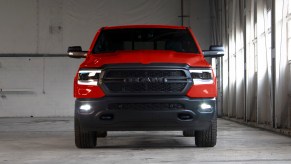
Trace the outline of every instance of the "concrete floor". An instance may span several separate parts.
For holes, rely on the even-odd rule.
[[[182,137],[181,132],[109,132],[109,137],[98,140],[98,147],[94,149],[78,149],[74,146],[73,123],[73,118],[2,118],[0,121],[0,164],[32,164],[36,163],[47,164],[70,163],[80,163],[84,164],[91,163],[99,164],[116,163],[180,163],[246,163],[291,163],[291,138],[258,129],[248,127],[229,121],[219,119],[218,124],[218,142],[215,148],[199,148],[195,147],[193,138]]]

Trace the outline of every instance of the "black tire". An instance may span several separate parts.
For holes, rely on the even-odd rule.
[[[92,148],[96,147],[97,140],[96,133],[97,132],[87,131],[86,131],[81,127],[79,122],[78,119],[75,118],[75,122],[74,120],[75,126],[75,143],[76,147],[81,148]]]
[[[186,137],[195,137],[195,131],[193,130],[184,130],[183,132],[183,136]]]
[[[214,147],[216,145],[217,137],[217,120],[216,116],[212,119],[211,124],[211,125],[208,130],[202,131],[196,131],[195,134],[195,143],[197,147]]]
[[[107,137],[107,131],[98,131],[97,130],[96,135],[98,138],[103,138]]]

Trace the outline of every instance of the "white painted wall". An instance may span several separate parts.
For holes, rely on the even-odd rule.
[[[1,22],[0,31],[1,35],[0,46],[0,53],[47,53],[51,54],[60,53],[64,53],[69,45],[82,45],[84,49],[88,49],[95,33],[97,29],[104,26],[134,24],[163,24],[178,25],[180,21],[178,17],[180,13],[180,0],[91,0],[5,0],[1,0],[0,5],[0,18]]]
[[[190,0],[190,25],[201,47],[201,48],[206,50],[210,48],[209,47],[211,43],[211,26],[210,11],[210,7],[209,0]]]
[[[24,0],[1,0],[0,5],[0,19],[1,21],[0,32],[0,117],[23,117],[34,116],[38,117],[55,116],[73,116],[74,103],[73,92],[73,78],[79,65],[84,59],[72,59],[64,57],[13,57],[16,54],[64,54],[68,46],[73,45],[80,45],[87,50],[97,29],[103,26],[130,24],[159,24],[180,25],[180,0],[79,0]],[[186,9],[185,14],[191,15],[189,19],[185,21],[185,25],[190,24],[197,37],[200,41],[201,47],[208,47],[210,42],[210,34],[207,28],[210,24],[210,19],[205,14],[209,11],[200,8],[208,8],[207,4],[202,0],[193,0],[185,2]],[[1,57],[4,54],[10,54],[12,57]]]
[[[74,103],[73,94],[73,79],[79,64],[83,60],[74,59],[70,59],[66,57],[54,57],[50,58],[34,57],[31,58],[27,57],[19,57],[15,58],[9,57],[1,57],[0,60],[0,87],[4,91],[0,93],[0,116],[3,117],[50,116],[73,116],[73,107]]]
[[[37,17],[36,16],[37,14],[35,9],[36,7],[36,0],[0,0],[0,19],[1,23],[0,28],[0,53],[37,53],[36,47],[37,45],[37,26],[36,21]]]

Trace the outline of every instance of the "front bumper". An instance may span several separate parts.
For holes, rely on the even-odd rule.
[[[175,130],[204,130],[208,129],[211,123],[211,120],[216,112],[216,100],[204,98],[202,99],[193,99],[186,97],[157,97],[153,96],[149,97],[140,97],[105,97],[98,99],[76,99],[75,104],[75,118],[78,119],[81,125],[85,130],[94,131],[124,131],[155,130],[166,131]],[[160,103],[169,105],[169,109],[150,109],[152,106],[146,106],[141,109],[134,109],[135,106],[139,107],[142,104],[162,104]],[[120,108],[114,110],[109,106],[113,104],[126,104],[131,107],[127,109]],[[212,109],[203,110],[200,104],[208,104],[206,105]],[[183,108],[177,108],[172,104],[182,104]],[[174,108],[170,107],[174,106]]]

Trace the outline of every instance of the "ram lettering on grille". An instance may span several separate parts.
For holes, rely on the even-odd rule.
[[[138,93],[142,94],[145,93],[161,93],[165,94],[170,93],[179,93],[183,92],[186,87],[188,82],[188,78],[183,70],[115,70],[117,69],[111,70],[106,70],[106,71],[102,80],[103,85],[105,86],[110,93],[123,93],[127,94]]]

